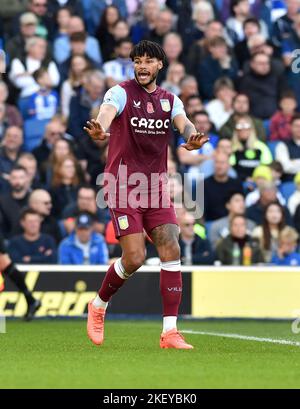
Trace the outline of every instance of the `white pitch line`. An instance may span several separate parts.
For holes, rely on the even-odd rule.
[[[228,338],[238,339],[250,341],[261,342],[277,344],[283,345],[287,345],[300,347],[300,342],[281,339],[263,338],[253,336],[249,336],[237,334],[225,333],[210,332],[200,331],[186,330],[182,330],[181,333],[200,335],[212,336]]]

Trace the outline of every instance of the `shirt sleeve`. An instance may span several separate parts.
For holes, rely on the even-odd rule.
[[[184,107],[182,101],[177,97],[179,96],[174,95],[174,99],[173,104],[171,115],[172,121],[177,115],[181,114],[185,116],[186,115],[185,112]]]
[[[105,95],[103,101],[102,105],[103,104],[113,105],[117,110],[117,115],[120,115],[123,111],[125,107],[127,99],[126,91],[121,86],[117,85],[107,91]]]

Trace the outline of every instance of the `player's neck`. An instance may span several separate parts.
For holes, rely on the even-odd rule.
[[[157,86],[156,82],[152,82],[148,85],[146,86],[142,86],[135,78],[136,83],[142,87],[145,91],[149,93],[153,93],[155,90],[156,92]]]

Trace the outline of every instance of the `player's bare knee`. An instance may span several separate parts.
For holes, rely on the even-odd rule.
[[[162,261],[168,261],[179,260],[180,258],[180,248],[177,240],[172,240],[168,243],[167,243],[159,249],[159,254],[161,262]]]
[[[143,265],[145,260],[145,251],[144,249],[142,250],[133,250],[124,254],[122,258],[122,262],[127,272],[130,273],[135,271]]]

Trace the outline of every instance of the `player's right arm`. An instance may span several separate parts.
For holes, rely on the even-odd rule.
[[[98,115],[96,120],[92,119],[93,120],[87,122],[87,126],[83,128],[89,135],[93,140],[104,140],[111,135],[107,132],[116,116],[120,115],[124,109],[126,102],[126,93],[124,89],[118,85],[113,87],[106,93]]]

